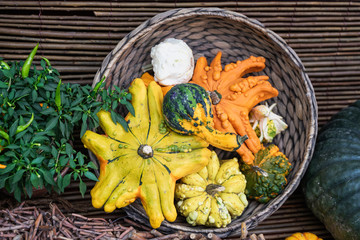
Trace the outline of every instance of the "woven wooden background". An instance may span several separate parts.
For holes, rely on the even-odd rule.
[[[124,36],[144,21],[158,13],[179,7],[218,7],[242,13],[261,22],[268,28],[280,35],[296,52],[305,66],[314,87],[319,110],[319,127],[326,123],[333,114],[360,97],[360,2],[344,1],[317,2],[313,1],[173,1],[47,1],[6,1],[0,0],[0,56],[7,60],[23,60],[38,41],[40,45],[36,62],[43,56],[47,57],[60,72],[64,82],[75,82],[83,84],[91,84],[94,76],[104,58]],[[279,210],[251,232],[264,233],[267,239],[282,239],[296,231],[311,231],[326,239],[331,239],[330,235],[322,225],[305,206],[301,191],[299,188]],[[75,185],[62,196],[78,207],[78,211],[90,216],[105,216],[102,211],[91,209],[89,193],[83,200],[79,195]],[[106,216],[114,218],[123,214],[121,210]],[[82,148],[79,140],[75,146]],[[92,183],[88,182],[90,188]]]

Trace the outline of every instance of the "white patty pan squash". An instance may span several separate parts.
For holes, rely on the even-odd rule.
[[[179,213],[185,217],[188,223],[194,226],[199,225],[203,225],[213,227],[224,227],[231,223],[231,220],[241,215],[248,203],[246,196],[244,193],[246,185],[246,180],[244,175],[240,172],[239,167],[238,160],[235,158],[227,160],[219,160],[215,152],[213,151],[210,159],[208,165],[198,172],[185,176],[176,184],[175,193],[176,206]]]

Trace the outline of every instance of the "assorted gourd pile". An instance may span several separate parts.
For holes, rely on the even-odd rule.
[[[103,134],[87,131],[82,138],[85,147],[91,150],[100,161],[100,173],[99,180],[91,192],[93,207],[102,208],[108,213],[128,205],[139,198],[149,218],[152,228],[158,228],[164,219],[175,222],[178,213],[184,216],[189,224],[216,227],[225,227],[235,218],[241,215],[251,199],[264,203],[277,196],[284,188],[287,183],[286,177],[291,169],[291,165],[285,155],[271,142],[274,136],[287,127],[282,118],[271,111],[274,106],[259,105],[262,101],[278,96],[278,91],[271,86],[267,76],[251,76],[243,78],[247,74],[265,69],[265,59],[261,57],[252,57],[222,67],[220,51],[208,67],[205,57],[200,57],[195,64],[191,50],[182,40],[168,39],[158,45],[153,47],[151,53],[154,76],[148,72],[132,81],[129,91],[131,93],[135,116],[130,113],[125,117],[129,128],[125,129],[119,124],[114,123],[109,112],[100,111],[98,115]],[[237,156],[231,159],[219,159],[214,148],[219,150],[233,152]]]

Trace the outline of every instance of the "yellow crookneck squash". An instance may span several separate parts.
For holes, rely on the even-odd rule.
[[[230,223],[232,219],[241,215],[248,203],[245,193],[246,180],[244,175],[239,170],[239,164],[236,158],[225,160],[219,160],[215,152],[213,151],[208,165],[198,172],[188,175],[183,178],[176,184],[175,193],[176,204],[179,212],[186,217],[187,222],[192,225],[204,225],[214,227],[224,227]]]
[[[251,76],[244,78],[242,77],[249,73],[262,71],[265,67],[265,58],[252,56],[247,59],[228,64],[223,69],[221,63],[221,57],[222,53],[219,51],[209,66],[205,57],[200,57],[197,61],[191,83],[195,83],[206,89],[209,93],[212,99],[215,129],[225,132],[233,132],[242,136],[247,135],[248,139],[237,151],[245,163],[252,164],[254,160],[254,154],[258,152],[261,148],[261,143],[249,121],[249,113],[254,106],[263,101],[278,95],[278,91],[268,82],[268,76]]]
[[[128,114],[125,119],[128,123],[128,131],[124,130],[122,126],[113,122],[109,112],[101,110],[98,114],[100,125],[107,135],[101,135],[91,131],[87,131],[82,138],[83,145],[92,151],[97,157],[100,163],[100,173],[99,180],[91,191],[92,203],[95,208],[104,207],[105,212],[111,212],[118,208],[124,207],[140,198],[143,206],[149,218],[152,228],[158,228],[165,217],[168,221],[175,221],[177,214],[174,204],[174,193],[176,180],[201,169],[208,163],[211,153],[206,142],[195,136],[184,136],[171,131],[166,126],[162,114],[163,93],[159,85],[155,82],[151,82],[147,89],[142,79],[138,78],[131,83],[129,91],[132,95],[132,104],[135,110],[135,116]]]

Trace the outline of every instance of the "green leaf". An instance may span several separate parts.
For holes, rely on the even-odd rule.
[[[8,149],[17,149],[21,147],[15,144],[10,144],[5,147]]]
[[[85,122],[87,121],[88,115],[87,113],[83,113],[82,117],[82,121]]]
[[[41,143],[44,141],[48,140],[50,139],[46,136],[41,135],[37,134],[33,137],[32,142]]]
[[[13,100],[15,97],[15,90],[13,89],[12,88],[8,96],[9,101],[10,100]]]
[[[51,153],[53,158],[56,159],[58,154],[58,150],[53,146],[51,146]]]
[[[16,186],[14,191],[14,195],[15,199],[19,202],[21,202],[21,192],[22,194],[21,189],[19,186]]]
[[[42,163],[45,158],[44,156],[40,156],[31,161],[32,166],[33,165],[37,165]]]
[[[61,132],[64,137],[67,137],[65,136],[66,134],[65,124],[61,121],[59,121],[60,127]]]
[[[64,114],[61,116],[70,122],[72,121],[71,115],[70,117],[68,114]]]
[[[47,131],[51,130],[56,127],[57,124],[59,119],[59,116],[57,116],[51,119],[47,122],[45,131]]]
[[[135,110],[131,103],[127,101],[126,100],[125,105],[126,107],[130,113],[134,116],[135,116]]]
[[[10,107],[9,109],[8,107],[8,116],[11,117],[12,117],[14,113],[14,109]]]
[[[44,145],[42,145],[38,148],[41,150],[45,152],[46,153],[51,153],[51,149],[52,150],[50,146]]]
[[[63,178],[60,173],[59,175],[58,173],[57,179],[56,183],[57,182],[58,189],[59,187],[60,192],[63,192]]]
[[[69,163],[70,167],[73,169],[77,168],[76,167],[76,165],[73,158],[70,158]]]
[[[69,123],[66,121],[65,122],[65,137],[66,139],[70,139],[71,135],[73,132],[73,125]]]
[[[8,89],[6,88],[8,88],[8,84],[4,83],[6,82],[0,81],[0,88]]]
[[[32,92],[32,101],[34,104],[37,99],[38,97],[38,94],[36,90],[34,89]]]
[[[11,126],[9,130],[9,136],[11,137],[15,135],[18,125],[19,119],[17,119]],[[10,109],[12,109],[11,107]]]
[[[51,185],[52,185],[52,186],[56,184],[51,173],[49,172],[51,171],[45,171],[47,170],[40,169],[40,170],[42,173],[46,182]]]
[[[9,176],[1,176],[0,174],[0,189],[4,188],[7,180],[9,179]]]
[[[42,187],[42,186],[40,187],[40,181],[41,183],[40,179],[41,181],[40,175],[39,177],[34,173],[32,172],[30,177],[30,181],[31,181],[33,187],[37,189]]]
[[[73,179],[76,181],[79,176],[79,175],[76,171],[73,175]]]
[[[126,121],[120,114],[116,114],[117,123],[118,122],[121,124],[125,131],[128,131],[128,125]]]
[[[67,156],[61,156],[59,160],[60,166],[62,166],[62,167],[66,165],[67,164],[69,160]]]
[[[72,146],[68,143],[65,144],[65,149],[66,153],[70,158],[71,154],[72,156],[73,150]]]
[[[98,181],[97,177],[92,173],[92,172],[88,171],[83,174],[89,179],[94,181]]]
[[[3,73],[8,79],[12,79],[14,76],[13,72],[10,70],[4,70]]]
[[[116,124],[117,122],[117,118],[116,113],[112,110],[109,112],[111,113],[111,117],[112,121]]]
[[[84,165],[84,155],[82,153],[78,152],[77,157],[78,161],[80,166]]]
[[[79,186],[80,192],[82,196],[83,197],[84,197],[87,187],[85,183],[80,179],[82,178],[79,178],[80,181]]]
[[[75,101],[71,102],[70,108],[71,107],[72,108],[77,106],[82,103],[82,102],[84,99],[84,97],[80,97],[82,98],[77,98]]]
[[[15,140],[17,140],[23,137],[27,132],[27,130],[25,130],[16,134]]]
[[[71,121],[72,124],[77,124],[82,117],[82,116],[81,112],[75,112]]]
[[[51,107],[47,108],[45,110],[41,111],[41,114],[44,115],[48,115],[56,113],[55,109]],[[45,105],[45,103],[43,107],[44,109]]]
[[[87,123],[85,122],[83,122],[81,128],[80,134],[80,138],[84,135],[87,129]]]
[[[33,193],[33,187],[31,181],[25,181],[25,189],[27,194],[29,198],[31,198]]]
[[[64,189],[70,184],[71,180],[71,172],[70,174],[66,174],[63,178],[63,181],[62,186]]]
[[[88,163],[87,167],[90,168],[94,169],[98,169],[98,168],[92,161]]]
[[[12,184],[16,184],[22,177],[25,171],[25,169],[21,169],[19,170],[15,173],[13,178],[12,180]]]
[[[11,158],[17,159],[16,153],[13,151],[6,151],[4,155]],[[1,168],[0,171],[1,173]],[[1,154],[0,156],[1,158]]]
[[[113,101],[112,103],[112,107],[111,108],[115,111],[118,106],[118,102],[117,101]]]

